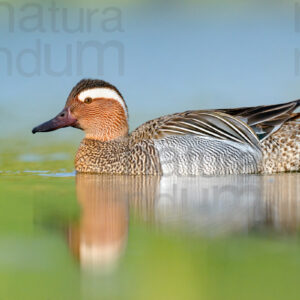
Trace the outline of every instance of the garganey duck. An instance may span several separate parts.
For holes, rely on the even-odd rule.
[[[78,172],[110,174],[125,174],[136,175],[141,174],[158,175],[214,175],[260,173],[273,173],[300,170],[300,113],[293,112],[300,106],[300,100],[275,105],[237,108],[233,109],[199,110],[190,111],[164,116],[145,123],[129,134],[128,123],[128,111],[127,106],[121,94],[116,87],[107,82],[101,80],[83,79],[72,90],[62,111],[53,119],[34,128],[33,133],[50,131],[69,126],[84,130],[86,136],[81,143],[75,158],[75,167]]]

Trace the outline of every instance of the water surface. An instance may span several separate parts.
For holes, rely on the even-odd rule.
[[[131,176],[118,176],[74,174],[67,168],[64,172],[51,169],[47,171],[0,173],[0,299],[81,299],[298,299],[299,293],[298,280],[300,273],[300,247],[298,235],[300,218],[299,187],[300,174],[282,174],[270,176],[183,177]]]

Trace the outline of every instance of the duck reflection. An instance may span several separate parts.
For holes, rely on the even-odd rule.
[[[76,188],[78,201],[81,207],[81,217],[78,225],[74,225],[69,228],[69,244],[74,254],[79,259],[81,266],[90,268],[98,266],[105,267],[112,267],[121,254],[126,244],[128,228],[128,209],[127,198],[123,197],[117,185],[118,183],[111,177],[103,177],[80,174],[76,176]]]
[[[118,176],[106,175],[76,174],[76,189],[78,202],[81,207],[81,214],[79,224],[70,224],[68,232],[68,241],[70,248],[75,256],[79,259],[81,266],[87,268],[98,268],[109,269],[113,267],[122,253],[125,247],[127,242],[129,215],[129,201],[132,205],[135,212],[148,211],[148,207],[153,205],[155,192],[159,178],[155,177],[145,178],[147,177]]]
[[[126,246],[128,233],[129,213],[152,225],[161,229],[170,230],[174,229],[204,235],[226,235],[236,233],[246,233],[253,230],[266,228],[282,232],[296,232],[300,222],[300,196],[299,184],[300,174],[281,174],[269,176],[250,175],[221,177],[170,177],[142,176],[123,176],[76,174],[77,199],[81,207],[81,214],[79,224],[69,226],[69,245],[73,253],[79,260],[82,267],[104,268],[115,266]]]
[[[293,232],[299,227],[300,221],[300,174],[292,173],[287,174],[280,174],[269,176],[252,175],[219,177],[197,177],[189,178],[179,177],[162,178],[160,185],[160,194],[157,198],[155,208],[156,224],[179,227],[205,235],[228,234],[236,232],[246,232],[261,229],[267,229],[285,232]]]
[[[280,174],[272,176],[268,176],[264,181],[264,185],[262,199],[264,200],[266,208],[265,216],[265,220],[266,224],[273,228],[282,232],[295,232],[299,229],[300,221],[300,173],[292,173],[288,174]]]

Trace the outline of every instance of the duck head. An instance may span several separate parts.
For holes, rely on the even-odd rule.
[[[68,97],[64,109],[54,118],[36,127],[32,131],[32,133],[41,132],[47,132],[70,126],[73,127],[84,130],[86,135],[86,138],[107,141],[128,135],[128,110],[125,102],[121,94],[116,87],[107,82],[101,80],[83,79],[73,88]]]

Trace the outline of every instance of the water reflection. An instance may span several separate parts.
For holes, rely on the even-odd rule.
[[[278,174],[271,176],[264,176],[254,175],[219,177],[213,178],[206,177],[183,178],[162,178],[160,186],[160,194],[157,198],[155,212],[155,221],[161,225],[175,226],[206,235],[227,234],[237,232],[247,232],[251,230],[264,229],[273,229],[277,231],[292,231],[297,229],[300,219],[300,211],[299,184],[300,174]]]
[[[122,252],[126,244],[128,231],[128,207],[127,198],[123,196],[118,184],[117,180],[112,177],[105,177],[89,175],[77,175],[76,180],[77,197],[81,208],[81,215],[79,225],[70,225],[68,239],[70,247],[75,256],[79,259],[80,263],[83,267],[92,268],[99,266],[106,268],[111,268],[118,259]]]
[[[270,176],[247,175],[243,176],[214,177],[169,177],[141,176],[119,176],[76,174],[77,198],[82,210],[79,224],[69,226],[69,246],[83,267],[104,268],[110,268],[116,264],[126,247],[128,232],[129,212],[144,221],[162,230],[183,230],[187,232],[208,236],[225,235],[237,233],[242,234],[255,230],[270,229],[279,232],[297,232],[300,220],[300,187],[299,182],[300,174],[282,174]]]

